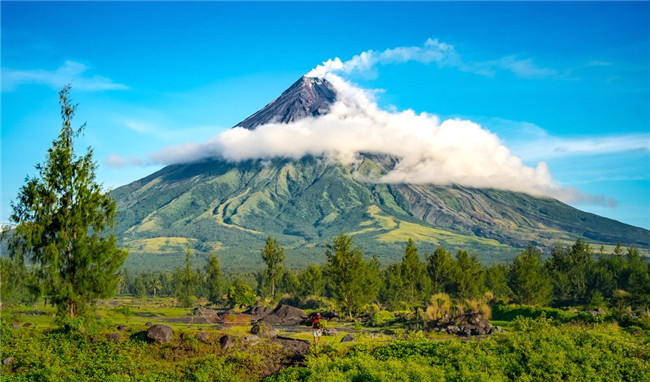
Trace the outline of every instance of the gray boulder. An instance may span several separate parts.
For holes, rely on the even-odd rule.
[[[324,328],[323,331],[323,335],[328,336],[334,336],[338,335],[338,331],[334,328]]]
[[[200,341],[204,343],[209,343],[210,341],[210,337],[209,333],[205,332],[201,332],[197,334],[196,338]]]
[[[222,336],[219,341],[221,346],[221,349],[224,350],[234,347],[236,340],[234,336],[227,334],[223,336]]]
[[[121,335],[120,333],[114,332],[115,333],[110,333],[106,335],[107,340],[115,342],[119,342]]]
[[[153,341],[160,343],[166,343],[170,341],[174,332],[170,326],[162,325],[153,325],[148,329],[146,334],[147,338]]]
[[[258,322],[253,324],[251,328],[250,333],[258,336],[267,338],[274,337],[278,335],[278,330],[274,329],[273,326],[265,322]]]
[[[344,342],[352,342],[354,341],[354,337],[350,334],[348,334],[342,338],[341,340],[342,344]]]
[[[287,305],[281,305],[276,308],[269,314],[262,319],[260,321],[275,325],[297,325],[301,323],[307,319],[305,312],[298,308]]]
[[[261,319],[265,317],[271,313],[272,309],[266,306],[262,305],[257,305],[252,307],[245,311],[243,312],[250,315],[251,316],[251,320],[256,321]]]
[[[271,341],[280,345],[291,353],[295,356],[304,356],[310,353],[310,344],[308,340],[295,339],[286,337],[278,336]]]
[[[16,357],[10,356],[3,360],[3,364],[4,366],[8,366],[12,363],[14,362],[15,358]]]

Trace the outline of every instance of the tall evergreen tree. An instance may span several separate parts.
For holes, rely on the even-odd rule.
[[[433,293],[451,292],[449,286],[455,272],[455,264],[450,253],[446,251],[442,246],[435,249],[433,254],[427,256],[427,273],[431,282],[431,288]]]
[[[361,305],[364,298],[364,280],[365,266],[362,256],[361,250],[357,247],[353,248],[353,238],[343,233],[334,238],[332,244],[327,243],[326,255],[327,259],[326,272],[328,282],[334,297],[342,306],[346,311],[349,317],[352,318],[353,314]]]
[[[482,282],[482,267],[475,254],[470,255],[466,250],[458,250],[456,256],[455,272],[452,279],[452,288],[457,297],[463,300],[477,298],[480,293]]]
[[[425,294],[429,292],[429,288],[430,283],[427,277],[425,264],[421,260],[419,256],[418,251],[412,239],[409,239],[406,247],[404,253],[400,267],[401,286],[400,291],[401,298],[409,307],[418,306],[424,302]]]
[[[191,257],[193,252],[188,248],[186,248],[185,253],[186,256],[184,266],[181,268],[177,268],[175,274],[178,278],[177,283],[176,296],[179,302],[182,307],[190,307],[193,303],[196,286],[198,282],[198,277],[193,267]]]
[[[209,301],[214,304],[220,302],[223,292],[223,286],[222,273],[220,264],[219,259],[215,254],[211,253],[209,257],[208,261],[205,267],[205,282]]]
[[[57,307],[59,316],[76,316],[97,299],[111,296],[115,292],[118,281],[118,272],[128,252],[118,248],[115,236],[105,232],[112,227],[117,205],[108,194],[104,193],[95,179],[96,164],[93,160],[93,153],[90,147],[84,156],[78,156],[74,149],[74,141],[83,131],[85,124],[76,130],[72,126],[72,120],[76,109],[69,97],[70,86],[66,86],[58,93],[61,108],[62,126],[59,136],[48,150],[45,163],[37,166],[38,176],[27,179],[19,193],[17,205],[12,203],[13,213],[9,219],[18,225],[9,246],[13,258],[31,261],[35,266],[37,276],[44,288],[44,292]]]
[[[318,264],[312,264],[299,274],[298,278],[299,284],[299,289],[298,294],[300,297],[313,296],[319,296],[323,295],[324,289],[324,285],[323,272],[321,266]]]
[[[552,292],[552,285],[544,269],[541,259],[541,252],[537,250],[530,244],[527,249],[522,251],[514,260],[510,274],[510,285],[516,301],[520,303],[532,305],[542,305],[546,303],[550,300]]]
[[[283,248],[279,245],[276,239],[267,236],[267,238],[265,246],[261,253],[262,258],[267,266],[266,273],[266,279],[270,284],[270,289],[271,297],[275,299],[275,286],[282,273],[285,256]]]

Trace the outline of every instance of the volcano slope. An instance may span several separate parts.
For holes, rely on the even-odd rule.
[[[472,188],[458,185],[388,184],[372,181],[394,168],[398,160],[386,154],[359,153],[353,162],[343,163],[324,156],[305,156],[299,159],[274,158],[231,161],[219,158],[204,159],[196,162],[170,165],[148,176],[112,191],[120,209],[115,229],[122,244],[130,250],[127,266],[134,269],[169,268],[180,264],[185,247],[193,248],[200,258],[216,251],[226,269],[246,271],[261,266],[260,252],[267,236],[275,236],[287,250],[288,266],[303,266],[308,263],[324,261],[324,244],[342,232],[351,234],[367,255],[377,254],[383,265],[400,260],[406,240],[413,238],[425,254],[439,245],[451,250],[464,249],[475,252],[484,263],[509,259],[530,243],[547,249],[555,243],[569,244],[581,237],[594,244],[635,246],[643,248],[650,246],[650,231],[578,210],[555,199],[502,190]],[[251,130],[270,122],[285,123],[325,114],[336,99],[336,90],[327,80],[303,77],[267,106],[237,125]]]

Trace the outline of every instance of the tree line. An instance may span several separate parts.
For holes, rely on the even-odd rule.
[[[187,250],[185,266],[178,267],[172,272],[159,271],[132,275],[124,269],[120,275],[120,292],[137,296],[176,296],[182,306],[191,306],[197,298],[204,298],[213,303],[228,306],[251,305],[259,298],[277,302],[281,298],[299,305],[311,298],[326,298],[335,301],[340,311],[351,317],[361,313],[367,304],[377,303],[391,310],[412,310],[426,305],[433,294],[444,293],[459,301],[478,299],[488,292],[494,297],[525,305],[554,306],[621,304],[643,310],[650,309],[650,263],[633,247],[625,249],[619,244],[610,254],[601,249],[597,251],[580,238],[571,246],[555,245],[547,256],[531,245],[519,253],[512,262],[483,266],[475,255],[459,249],[455,254],[442,247],[421,257],[413,240],[408,240],[400,262],[382,268],[376,256],[364,258],[362,250],[354,244],[354,238],[343,233],[326,245],[324,265],[314,263],[303,269],[291,271],[284,267],[284,251],[275,239],[269,237],[260,256],[266,267],[251,274],[225,275],[221,270],[217,256],[213,253],[203,268],[192,266],[191,251]]]

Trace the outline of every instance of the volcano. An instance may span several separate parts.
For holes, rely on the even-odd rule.
[[[362,181],[369,174],[384,174],[394,168],[398,159],[387,155],[360,153],[359,160],[351,164],[338,163],[325,157],[307,156],[297,159],[246,160],[234,162],[215,157],[196,162],[170,165],[148,176],[112,191],[119,210],[115,229],[121,244],[130,250],[127,266],[135,269],[170,268],[180,263],[184,249],[189,247],[202,257],[217,252],[225,269],[246,271],[259,266],[261,249],[267,236],[274,236],[286,248],[289,267],[324,261],[324,244],[342,232],[354,235],[356,243],[368,254],[376,253],[383,264],[401,260],[405,241],[412,237],[425,254],[439,245],[451,250],[464,249],[474,252],[485,262],[509,260],[529,243],[547,249],[556,243],[570,244],[579,238],[598,245],[650,246],[650,231],[581,211],[554,199],[503,190],[474,188],[458,185],[386,184]],[[325,79],[302,77],[268,105],[236,125],[251,130],[269,123],[287,123],[326,114],[337,100],[337,89]]]

